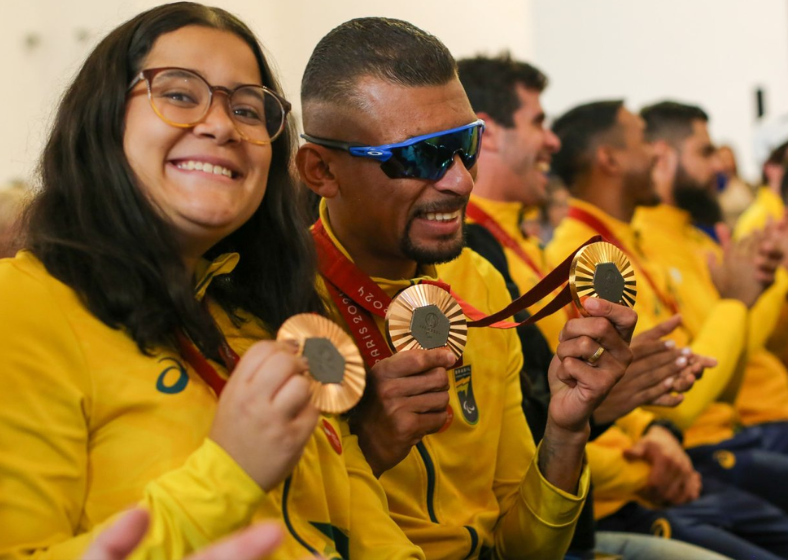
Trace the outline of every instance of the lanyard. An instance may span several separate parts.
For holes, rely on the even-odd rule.
[[[319,270],[325,281],[330,295],[350,330],[368,366],[371,367],[379,361],[392,355],[383,336],[377,328],[373,316],[385,318],[391,299],[371,278],[348,259],[334,244],[329,237],[321,220],[317,220],[311,231],[316,244]],[[512,328],[533,323],[557,311],[572,301],[570,289],[568,283],[557,297],[538,312],[524,321],[518,323],[504,320],[534,304],[550,294],[568,278],[574,252],[560,265],[543,278],[534,288],[498,312],[488,315],[478,310],[457,296],[448,284],[440,281],[424,280],[423,282],[439,286],[452,294],[469,320],[468,327]],[[596,237],[586,242],[583,246],[601,239]]]
[[[656,294],[658,298],[675,316],[679,311],[676,302],[659,288],[656,282],[634,252],[628,250],[624,245],[606,225],[594,215],[578,207],[572,206],[569,210],[567,217],[585,224],[590,227],[603,237],[609,242],[617,247],[626,254],[639,270],[639,271]]]
[[[227,382],[227,380],[220,376],[214,367],[208,361],[183,331],[180,328],[176,333],[176,340],[178,345],[179,353],[213,390],[218,398]],[[240,359],[236,352],[231,348],[223,336],[222,337],[219,348],[219,355],[229,374],[234,370]]]
[[[518,242],[502,228],[498,222],[472,201],[469,201],[466,207],[466,215],[479,225],[485,229],[503,246],[511,250],[528,266],[535,272],[540,279],[544,277],[542,270],[532,258],[526,253]]]
[[[492,217],[476,204],[472,201],[469,201],[466,207],[466,215],[480,226],[487,230],[500,244],[514,252],[537,276],[541,280],[546,276],[539,266],[513,237]],[[577,316],[573,311],[574,307],[566,306],[564,309],[569,319],[573,318]]]

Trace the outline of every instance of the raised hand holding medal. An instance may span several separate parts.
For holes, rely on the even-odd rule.
[[[322,412],[330,414],[344,413],[355,405],[363,394],[366,381],[366,375],[362,358],[352,338],[335,323],[324,317],[313,314],[299,314],[290,318],[282,325],[277,334],[277,341],[295,341],[299,347],[299,353],[309,361],[309,369],[306,375],[310,378],[311,392],[311,402]]]

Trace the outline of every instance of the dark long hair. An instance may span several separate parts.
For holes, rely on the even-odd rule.
[[[208,312],[195,300],[192,280],[180,256],[170,225],[162,219],[137,186],[123,149],[124,121],[127,87],[159,36],[192,24],[232,32],[247,43],[257,59],[264,86],[282,92],[253,33],[238,19],[224,10],[185,1],[158,7],[142,13],[114,30],[94,49],[62,100],[39,167],[42,190],[28,210],[26,246],[42,261],[49,273],[74,289],[92,313],[109,326],[126,330],[144,353],[171,341],[175,331],[181,327],[205,354],[215,356],[221,336]],[[231,274],[219,277],[211,283],[208,294],[233,316],[239,308],[252,313],[273,330],[294,313],[324,309],[315,290],[314,250],[297,199],[299,191],[291,175],[291,161],[295,146],[294,126],[290,125],[272,146],[272,160],[265,196],[259,208],[244,225],[210,249],[207,259],[229,251],[241,254],[240,262]]]

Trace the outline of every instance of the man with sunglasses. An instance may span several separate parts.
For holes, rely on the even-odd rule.
[[[446,347],[391,353],[384,339],[383,316],[392,296],[406,287],[436,278],[435,263],[452,261],[452,274],[442,278],[459,296],[486,314],[502,309],[510,300],[501,276],[477,254],[463,248],[463,215],[473,184],[483,125],[479,123],[457,78],[455,62],[445,46],[434,37],[404,22],[380,18],[365,18],[344,23],[321,40],[309,60],[301,87],[306,142],[296,158],[302,180],[321,197],[320,219],[313,229],[320,262],[325,299],[334,316],[354,337],[369,367],[367,390],[361,404],[349,414],[344,437],[357,437],[365,459],[347,458],[351,477],[378,476],[385,493],[384,503],[400,527],[431,559],[484,558],[494,553],[497,558],[560,558],[566,550],[588,488],[588,471],[584,464],[584,448],[589,432],[588,419],[632,359],[627,344],[637,318],[633,311],[596,299],[586,305],[591,317],[568,322],[550,370],[552,399],[544,437],[537,452],[521,408],[520,371],[524,360],[515,331],[486,328],[470,330],[461,365]],[[354,506],[360,511],[369,506],[358,501]],[[354,529],[374,532],[374,526]],[[363,513],[353,517],[363,524]]]

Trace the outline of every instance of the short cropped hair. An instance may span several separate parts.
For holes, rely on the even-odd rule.
[[[301,86],[302,104],[312,101],[356,104],[355,89],[358,81],[364,77],[372,77],[406,87],[435,86],[444,85],[456,77],[456,61],[443,43],[434,36],[405,21],[379,17],[352,19],[333,29],[318,43],[307,64]]]
[[[517,92],[517,84],[541,94],[547,86],[548,80],[546,75],[530,64],[512,59],[510,53],[505,52],[496,57],[477,56],[458,61],[459,78],[468,96],[474,111],[487,113],[495,122],[504,127],[514,127],[513,115],[519,109],[521,104]]]
[[[640,113],[646,124],[645,135],[647,140],[651,142],[662,140],[675,144],[692,135],[692,123],[697,120],[708,123],[709,118],[707,113],[697,106],[670,101],[665,101],[643,108]]]
[[[551,167],[553,171],[564,183],[571,190],[579,176],[589,170],[593,162],[593,152],[601,141],[610,141],[610,135],[618,126],[618,114],[623,105],[623,100],[607,100],[585,104],[572,109],[554,121],[552,129],[560,140],[562,146],[559,152],[553,156]]]

